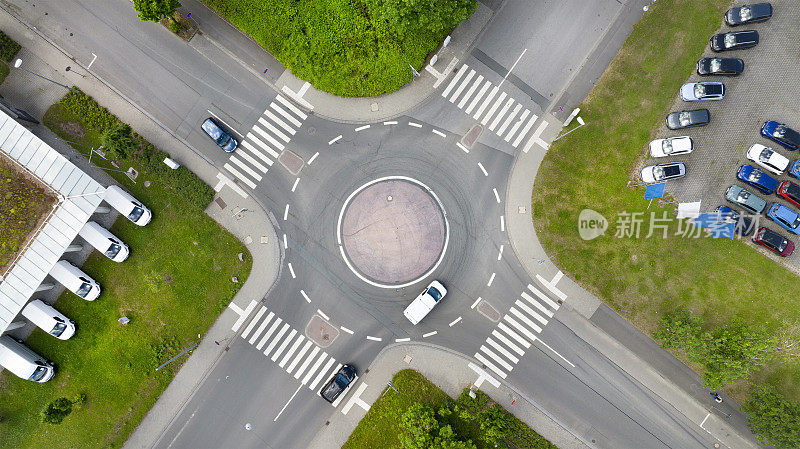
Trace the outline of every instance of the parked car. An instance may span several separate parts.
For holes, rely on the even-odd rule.
[[[652,157],[662,157],[686,154],[693,152],[693,142],[690,136],[681,136],[679,137],[675,137],[660,139],[656,139],[650,142],[649,148]]]
[[[446,295],[447,291],[445,287],[439,282],[434,279],[423,292],[419,294],[411,304],[404,310],[404,314],[409,321],[415,325],[419,323],[442,299]]]
[[[800,159],[793,161],[788,171],[789,175],[794,177],[800,179]]]
[[[697,63],[697,74],[701,76],[710,76],[714,75],[721,76],[737,76],[744,72],[744,63],[742,59],[736,58],[701,58]]]
[[[233,152],[238,145],[238,141],[227,132],[212,118],[207,118],[201,125],[202,130],[222,149],[226,152]]]
[[[782,182],[777,189],[777,194],[791,203],[800,209],[800,185],[788,180]]]
[[[754,187],[764,194],[773,194],[780,184],[778,180],[768,175],[762,171],[750,165],[742,165],[737,172],[737,178],[742,181]]]
[[[666,119],[666,124],[669,129],[673,130],[706,125],[710,122],[710,112],[706,109],[697,109],[695,110],[686,110],[678,112],[673,112],[668,115]]]
[[[792,254],[795,247],[794,243],[777,233],[765,227],[760,227],[753,237],[754,242],[764,247],[781,256],[786,257]]]
[[[725,92],[724,84],[720,82],[696,82],[692,83],[687,83],[682,86],[680,90],[680,95],[683,101],[705,101],[720,100],[724,98]]]
[[[764,123],[761,129],[761,134],[766,137],[777,142],[788,149],[795,150],[800,146],[800,133],[790,128],[785,125],[775,121],[769,121]]]
[[[800,234],[800,214],[799,214],[787,206],[776,202],[768,209],[767,216],[785,229],[795,234]]]
[[[785,157],[772,149],[760,144],[754,144],[747,150],[747,158],[753,161],[773,173],[780,175],[788,168],[789,160]]]
[[[756,195],[737,185],[732,185],[725,191],[725,199],[737,205],[747,211],[753,214],[760,214],[767,208],[767,202]]]
[[[710,46],[713,51],[718,52],[749,48],[758,44],[759,40],[759,35],[757,31],[751,30],[740,31],[717,34],[713,35],[710,39]]]
[[[351,365],[343,365],[328,383],[326,383],[320,391],[320,395],[329,403],[333,403],[357,378],[357,369]]]
[[[713,212],[719,215],[721,222],[732,223],[736,223],[735,230],[737,232],[743,236],[748,236],[754,231],[755,223],[752,219],[727,206],[719,205]]]
[[[649,183],[660,182],[672,179],[676,179],[685,176],[687,170],[683,162],[672,162],[644,167],[641,171],[641,177],[644,182]]]
[[[769,3],[757,3],[759,4],[744,5],[732,8],[727,11],[725,15],[725,21],[728,26],[736,26],[767,21],[772,17],[772,5]]]

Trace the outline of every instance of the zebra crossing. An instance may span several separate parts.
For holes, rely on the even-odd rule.
[[[223,167],[228,172],[253,190],[276,160],[308,116],[284,97],[280,93],[259,118]]]
[[[259,350],[263,350],[264,355],[294,378],[313,391],[325,380],[330,378],[343,366],[314,343],[283,320],[273,312],[262,306],[241,334],[242,338]]]
[[[457,72],[447,87],[442,91],[442,95],[459,108],[492,131],[506,142],[517,148],[525,141],[523,151],[527,152],[535,143],[542,143],[541,134],[548,124],[544,120],[531,134],[530,132],[539,117],[505,92],[500,91],[500,87],[487,80],[481,75],[475,76],[478,72],[464,64]]]
[[[547,297],[541,290],[529,284],[527,290],[523,291],[515,303],[487,338],[474,357],[495,373],[504,379],[525,354],[525,350],[529,349],[543,328],[561,305]]]

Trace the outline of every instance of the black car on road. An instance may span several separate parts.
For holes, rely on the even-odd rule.
[[[736,26],[753,23],[763,22],[769,20],[772,15],[772,5],[769,3],[760,3],[758,4],[744,5],[732,8],[727,11],[725,15],[725,21],[728,26]]]
[[[357,377],[357,373],[356,368],[351,365],[343,365],[333,377],[320,391],[320,395],[328,402],[333,403],[350,385]]]
[[[701,76],[710,76],[714,75],[725,76],[738,76],[744,71],[744,63],[742,59],[736,58],[701,58],[697,63],[697,74]]]
[[[759,43],[759,35],[757,31],[751,30],[739,31],[713,35],[710,39],[710,46],[713,51],[718,52],[742,49],[753,47]]]
[[[685,110],[683,111],[670,113],[666,118],[666,124],[669,129],[674,130],[704,125],[708,124],[710,120],[710,114],[708,109],[697,109],[695,110]]]

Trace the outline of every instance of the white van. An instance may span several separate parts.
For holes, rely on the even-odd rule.
[[[75,334],[75,323],[70,319],[49,305],[38,299],[35,299],[26,305],[21,312],[25,318],[49,334],[65,341]]]
[[[84,272],[67,261],[61,260],[54,265],[49,274],[56,280],[78,296],[88,301],[92,301],[99,297],[101,290],[101,286]]]
[[[93,221],[88,221],[78,234],[100,252],[110,259],[116,262],[122,262],[127,258],[130,252],[128,246],[99,224]]]
[[[126,217],[132,222],[140,226],[144,226],[149,223],[152,217],[152,212],[140,202],[127,192],[120,187],[115,185],[110,185],[106,190],[104,197],[105,201]]]
[[[8,335],[0,336],[0,365],[17,376],[23,379],[41,383],[49,381],[55,375],[55,369],[53,364]]]

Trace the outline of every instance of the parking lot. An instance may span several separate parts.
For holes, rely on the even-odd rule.
[[[719,101],[682,101],[679,95],[680,86],[675,86],[675,101],[669,112],[705,108],[710,111],[710,123],[705,126],[673,131],[662,125],[655,138],[689,135],[694,141],[694,151],[690,154],[652,159],[647,153],[645,165],[677,161],[685,162],[687,174],[684,178],[667,182],[666,193],[679,202],[701,201],[701,212],[712,212],[719,204],[741,209],[725,201],[725,190],[732,185],[741,185],[771,204],[776,201],[797,210],[792,204],[776,195],[765,195],[735,178],[740,165],[749,164],[766,171],[746,158],[746,151],[753,143],[759,143],[775,150],[792,161],[800,158],[798,151],[791,151],[760,135],[761,126],[767,121],[774,120],[800,131],[800,73],[797,69],[797,61],[800,54],[800,41],[797,37],[797,25],[800,21],[800,13],[795,2],[782,0],[773,2],[773,17],[766,22],[734,27],[727,26],[721,16],[718,33],[733,31],[756,30],[759,34],[759,43],[753,48],[715,53],[707,45],[703,54],[698,54],[696,58],[707,57],[741,58],[745,65],[744,71],[739,77],[719,76],[700,77],[693,69],[686,82],[717,81],[725,83],[725,98]],[[766,226],[798,244],[800,239],[761,214],[758,226]],[[800,267],[800,250],[786,259],[795,268]],[[779,176],[767,173],[780,181],[787,180],[800,181],[785,174]],[[773,254],[760,247],[765,254]],[[745,2],[736,2],[736,7]]]

